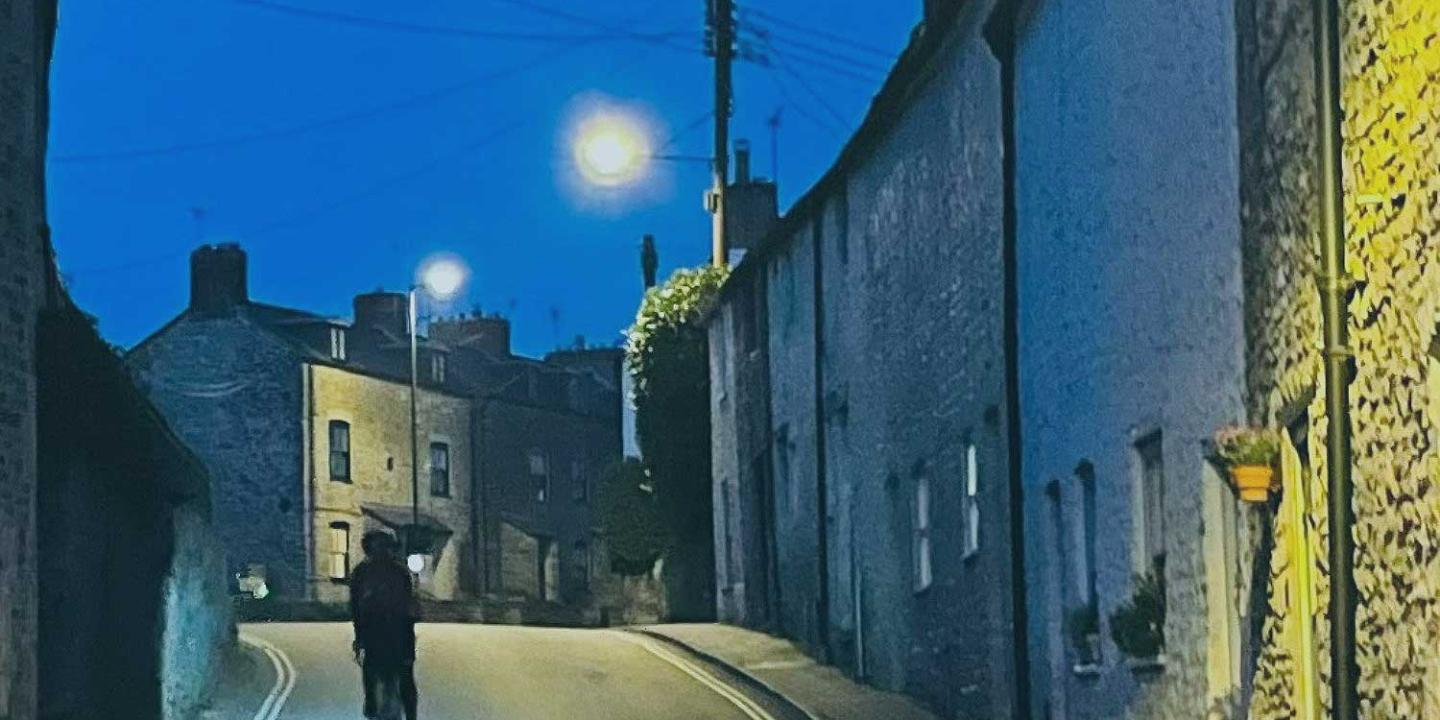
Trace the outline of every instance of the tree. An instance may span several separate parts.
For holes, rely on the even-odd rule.
[[[627,336],[627,368],[633,378],[638,440],[670,542],[666,555],[672,617],[706,619],[714,613],[714,573],[712,519],[708,338],[704,322],[729,272],[725,267],[708,267],[678,271],[662,285],[648,291]]]
[[[598,507],[602,525],[605,530],[611,568],[616,573],[632,577],[647,574],[668,547],[668,532],[661,519],[654,493],[642,463],[635,458],[628,458],[610,465],[602,475],[598,496]]]

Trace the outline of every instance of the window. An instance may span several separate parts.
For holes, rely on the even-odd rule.
[[[929,478],[922,475],[916,479],[914,495],[913,540],[913,550],[914,560],[913,579],[914,591],[919,592],[925,590],[931,585],[933,578],[932,572],[931,523],[930,489]]]
[[[777,430],[774,442],[776,469],[777,478],[784,490],[786,501],[786,509],[794,513],[798,508],[798,485],[792,481],[791,470],[790,450],[788,434],[788,424],[780,426]]]
[[[329,459],[330,477],[331,481],[346,482],[351,482],[350,425],[344,421],[334,420],[329,423]]]
[[[1097,522],[1096,499],[1096,480],[1093,465],[1087,460],[1081,462],[1077,467],[1075,473],[1081,484],[1082,502],[1082,534],[1083,556],[1085,565],[1084,574],[1084,602],[1094,604],[1097,600],[1097,559],[1096,544]]]
[[[431,378],[434,382],[441,383],[445,382],[446,364],[446,356],[441,353],[434,353],[431,357]]]
[[[550,492],[550,482],[547,459],[540,449],[531,449],[528,454],[527,461],[531,487],[537,502],[543,503],[548,501]]]
[[[589,479],[586,472],[586,467],[584,461],[578,458],[571,461],[571,482],[573,490],[573,496],[576,501],[582,503],[587,502],[590,496]]]
[[[1136,442],[1135,449],[1140,468],[1141,498],[1142,548],[1147,568],[1150,561],[1165,554],[1164,512],[1165,498],[1162,434],[1157,431]]]
[[[450,454],[448,444],[436,442],[430,444],[430,491],[432,496],[443,497],[450,497]]]
[[[964,523],[963,556],[968,558],[978,552],[980,545],[980,512],[978,490],[978,452],[975,444],[966,444],[963,507]]]
[[[350,572],[350,525],[345,522],[332,522],[329,527],[330,531],[330,562],[329,575],[332,581],[342,581],[348,579]]]
[[[576,541],[574,545],[574,564],[581,570],[581,574],[587,586],[593,579],[590,546],[583,541]]]
[[[346,332],[343,328],[333,327],[330,330],[330,355],[332,359],[343,361],[346,360]]]

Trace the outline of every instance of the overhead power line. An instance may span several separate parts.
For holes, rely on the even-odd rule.
[[[525,41],[542,42],[571,42],[598,38],[593,35],[585,35],[487,30],[450,26],[426,24],[356,15],[326,10],[308,8],[261,0],[230,0],[234,3],[280,14],[365,28],[434,36],[446,36],[473,39]]]
[[[782,18],[760,9],[748,7],[741,10],[742,16],[742,22],[745,15],[753,15],[764,19],[774,25],[787,28],[795,32],[806,34],[836,43],[892,61],[896,58],[896,53],[873,45],[869,45],[852,39],[824,31],[815,29],[811,26]]]
[[[874,73],[885,74],[890,69],[871,61],[837,51],[829,47],[781,34],[774,33],[772,29],[753,23],[747,23],[740,26],[741,31],[750,33],[763,42],[783,44],[787,49],[826,58],[857,69]]]
[[[525,62],[488,72],[457,83],[378,105],[290,126],[186,143],[116,150],[52,155],[50,161],[57,164],[73,164],[163,156],[245,145],[259,142],[293,137],[379,117],[395,112],[434,103],[467,90],[473,89],[504,78],[525,72],[596,41],[591,39],[543,53]]]
[[[694,53],[703,49],[702,44],[690,45],[675,42],[670,33],[661,34],[641,32],[601,19],[575,13],[526,0],[496,0],[496,2],[526,9],[539,14],[563,20],[575,24],[595,28],[643,42],[665,47],[686,53]]]

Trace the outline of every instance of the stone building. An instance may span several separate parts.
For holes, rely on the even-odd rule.
[[[1340,37],[1344,236],[1353,373],[1350,391],[1355,558],[1360,717],[1368,719],[1440,717],[1440,488],[1436,481],[1440,451],[1440,180],[1440,7],[1425,0],[1344,2]],[[1326,188],[1318,173],[1312,49],[1315,38],[1311,4],[1294,0],[1243,0],[1237,4],[1241,213],[1245,255],[1246,404],[1251,422],[1284,428],[1297,455],[1300,480],[1315,490],[1307,503],[1288,495],[1251,519],[1259,614],[1252,629],[1255,670],[1249,716],[1261,720],[1297,717],[1304,711],[1297,682],[1297,632],[1310,616],[1300,615],[1291,576],[1300,543],[1312,549],[1317,583],[1312,627],[1320,656],[1318,694],[1322,709],[1329,709],[1329,610],[1325,384],[1321,349],[1319,195]]]
[[[252,301],[248,296],[245,253],[237,245],[204,246],[193,253],[191,306],[127,354],[130,369],[216,476],[216,506],[232,575],[262,568],[269,591],[287,597],[339,602],[348,596],[342,582],[361,555],[360,538],[371,527],[407,532],[412,524],[409,393],[409,335],[406,295],[379,291],[355,297],[353,322]],[[620,458],[619,350],[578,348],[538,360],[513,355],[507,319],[475,316],[433,320],[418,343],[419,535],[430,556],[421,577],[422,591],[437,599],[496,597],[597,609],[590,585],[597,573],[608,573],[590,506],[594,483],[606,465]]]
[[[73,304],[59,281],[48,236],[44,174],[48,120],[48,76],[56,15],[54,2],[20,0],[0,10],[0,192],[0,254],[5,270],[0,282],[0,546],[0,717],[15,720],[55,717],[189,718],[205,704],[231,631],[218,548],[210,528],[209,478],[129,380],[118,358],[96,332],[93,321]]]
[[[952,717],[1012,718],[1015,687],[1007,436],[1005,363],[1002,338],[1001,163],[998,65],[982,35],[989,3],[925,3],[926,18],[835,165],[736,266],[710,323],[713,442],[720,610],[726,618],[788,634],[844,669],[881,687],[912,692]]]
[[[1244,517],[1205,448],[1215,428],[1244,420],[1245,363],[1234,73],[1235,17],[1227,4],[1124,3],[1105,13],[1076,12],[1053,0],[1031,2],[1018,31],[1016,112],[1021,408],[1032,701],[1037,718],[1201,717],[1211,708],[1231,708],[1238,700],[1242,606],[1237,590],[1247,573],[1237,549]],[[1113,640],[1111,616],[1134,597],[1137,575],[1159,571],[1165,599],[1164,646],[1157,658],[1127,658]]]
[[[360,540],[367,528],[389,528],[401,533],[411,525],[409,355],[405,295],[377,292],[356,297],[354,324],[252,301],[248,296],[247,257],[237,245],[202,246],[191,255],[191,303],[183,313],[129,351],[126,362],[141,385],[189,445],[204,459],[215,480],[215,509],[231,575],[254,571],[262,576],[270,594],[333,601],[347,597],[342,582],[361,557]],[[473,568],[469,472],[470,404],[456,382],[447,378],[445,348],[427,341],[419,353],[418,435],[421,525],[434,545],[435,561],[422,576],[422,589],[442,600],[464,593]]]

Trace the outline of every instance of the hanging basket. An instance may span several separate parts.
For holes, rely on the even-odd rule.
[[[1241,499],[1246,502],[1253,503],[1263,503],[1268,500],[1269,492],[1273,484],[1274,472],[1273,468],[1267,465],[1236,465],[1229,468],[1232,481]]]

